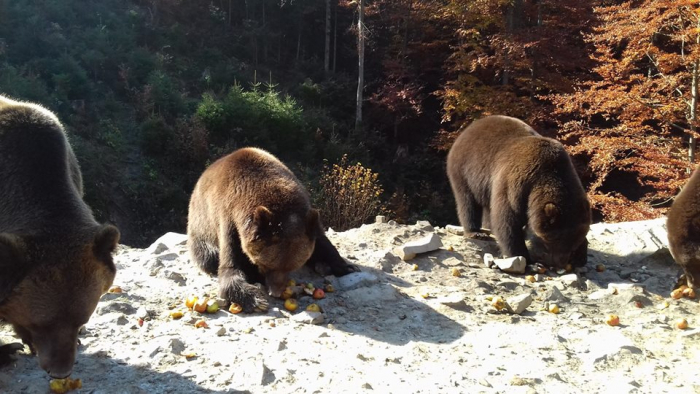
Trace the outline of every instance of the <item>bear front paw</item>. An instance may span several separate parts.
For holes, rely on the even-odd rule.
[[[16,353],[24,349],[24,344],[20,343],[11,343],[1,346],[0,347],[0,365],[5,365],[10,363],[14,361],[14,357]]]
[[[263,312],[267,311],[269,307],[269,303],[266,295],[261,286],[245,283],[238,286],[231,286],[227,288],[222,288],[220,292],[220,296],[229,302],[238,304],[242,306],[244,312],[249,313],[262,311]]]

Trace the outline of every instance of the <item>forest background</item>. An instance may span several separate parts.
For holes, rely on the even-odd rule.
[[[461,125],[487,114],[503,114],[521,118],[545,135],[560,139],[570,151],[593,204],[595,221],[620,221],[662,216],[694,167],[700,44],[700,1],[479,0],[335,0],[0,0],[0,92],[14,98],[37,102],[56,112],[67,128],[85,178],[86,198],[100,220],[118,224],[125,244],[144,246],[166,231],[185,232],[188,198],[198,177],[209,163],[239,147],[257,145],[280,157],[309,188],[327,223],[340,231],[383,211],[401,222],[424,218],[435,224],[457,223],[452,194],[444,172],[446,154]]]

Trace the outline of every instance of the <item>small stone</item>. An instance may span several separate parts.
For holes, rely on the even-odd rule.
[[[462,226],[451,225],[447,225],[446,227],[446,231],[449,233],[460,236],[462,236],[464,235],[464,231]]]
[[[375,275],[368,272],[361,271],[348,274],[338,278],[338,284],[337,288],[345,291],[355,289],[361,287],[366,287],[378,283],[379,279]]]
[[[494,262],[503,272],[510,273],[521,274],[525,272],[526,262],[525,258],[521,256],[515,256],[510,258],[500,259],[495,259]]]
[[[436,301],[443,305],[444,305],[457,310],[465,310],[469,309],[466,304],[464,295],[459,293],[453,294],[447,296],[436,298]]]
[[[117,318],[116,323],[118,325],[125,325],[129,323],[129,320],[123,315],[121,315]]]
[[[176,338],[173,338],[169,340],[168,346],[170,349],[171,353],[178,355],[182,353],[185,349],[185,345],[184,344],[180,339]]]
[[[415,241],[409,242],[397,248],[397,254],[402,260],[406,261],[415,258],[416,254],[424,253],[436,250],[443,246],[439,236],[434,233]]]
[[[485,253],[483,257],[483,261],[485,266],[488,268],[489,268],[495,265],[494,261],[494,257],[493,255],[489,253]]]
[[[165,278],[173,281],[179,285],[180,286],[185,286],[186,284],[186,279],[178,272],[168,270],[164,271],[165,274]]]
[[[324,322],[324,318],[322,313],[316,312],[303,311],[293,316],[292,315],[291,320],[298,323],[311,324],[320,324]]]
[[[510,309],[508,310],[515,314],[520,314],[533,302],[532,296],[528,293],[524,294],[512,297],[507,300],[507,304]]]
[[[396,226],[398,223],[394,220],[390,220],[388,223],[389,225]]]
[[[463,265],[464,265],[464,262],[454,257],[450,257],[442,261],[442,265],[443,264],[447,266],[452,267]]]
[[[176,253],[166,253],[168,254],[164,254],[157,257],[158,260],[163,261],[173,261],[175,260],[180,256]]]
[[[222,336],[225,335],[227,330],[222,326],[216,331],[216,335],[218,336]]]
[[[382,215],[377,215],[375,218],[375,223],[381,224],[386,223],[387,223],[387,217]]]
[[[148,317],[149,316],[148,312],[145,307],[141,306],[142,307],[139,307],[136,313],[136,316],[139,318],[144,319]]]
[[[185,247],[187,240],[187,235],[173,232],[168,232],[159,238],[146,249],[146,253],[153,254],[160,254],[164,252],[164,251],[176,249],[179,246]]]
[[[548,301],[557,302],[564,303],[562,302],[567,302],[569,301],[567,297],[562,294],[560,290],[556,287],[551,287],[545,294],[544,299]]]
[[[434,230],[434,228],[429,221],[417,221],[415,227],[416,227],[420,230],[422,230],[428,232],[433,232]]]
[[[390,252],[387,252],[384,257],[379,260],[378,264],[380,269],[385,272],[392,272],[394,267],[401,261],[398,257]]]
[[[574,286],[578,284],[578,275],[574,273],[570,274],[567,274],[560,277],[558,279],[568,287],[570,287]]]

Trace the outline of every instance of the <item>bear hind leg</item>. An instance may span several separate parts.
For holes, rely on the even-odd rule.
[[[188,246],[193,260],[200,268],[203,271],[210,275],[217,275],[219,263],[219,254],[217,248],[204,240],[197,237],[190,236],[188,240]]]
[[[325,235],[317,237],[313,253],[307,262],[319,275],[326,276],[331,274],[337,277],[343,276],[354,272],[358,272],[361,270],[356,266],[348,263],[342,258],[337,250],[328,239]]]
[[[20,343],[11,343],[0,346],[0,366],[9,364],[9,363],[13,362],[17,353],[18,352],[24,349],[24,344]]]
[[[464,230],[466,238],[479,239],[486,240],[491,238],[486,233],[482,231],[482,224],[485,212],[487,215],[489,210],[478,204],[470,191],[464,191],[462,192],[456,192],[455,195],[459,220]],[[490,221],[487,217],[486,221],[486,225],[490,225]]]

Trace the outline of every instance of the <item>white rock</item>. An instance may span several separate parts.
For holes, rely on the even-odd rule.
[[[462,226],[451,225],[447,225],[446,227],[446,231],[449,233],[461,236],[465,235],[464,234],[464,230]]]
[[[303,311],[293,316],[292,315],[291,320],[298,323],[313,324],[320,324],[324,322],[324,318],[322,313],[318,312]]]
[[[460,294],[456,293],[457,294],[452,294],[447,296],[441,297],[436,298],[436,301],[446,306],[450,307],[454,309],[461,310],[467,309],[467,305],[465,301],[465,297],[464,294]]]
[[[225,327],[221,326],[216,332],[217,337],[218,336],[222,336],[226,334],[227,331]]]
[[[338,289],[345,290],[349,290],[361,287],[369,286],[378,282],[380,280],[373,274],[365,271],[361,271],[348,274],[339,278],[338,279]]]
[[[515,314],[520,314],[525,311],[526,308],[531,304],[533,300],[531,294],[527,293],[516,296],[512,297],[507,300],[507,304],[510,308],[510,311]]]
[[[429,221],[417,221],[415,225],[418,229],[430,232],[434,231],[434,228]]]
[[[610,289],[600,289],[588,295],[588,299],[594,300],[598,300],[606,298],[612,295],[613,291]]]
[[[608,289],[611,290],[619,290],[617,291],[624,290],[634,290],[638,292],[644,292],[645,287],[643,284],[627,283],[609,283],[608,285]]]
[[[484,253],[483,259],[484,263],[484,265],[488,268],[492,267],[495,263],[494,262],[494,257],[492,254],[488,253]]]
[[[158,256],[157,259],[161,261],[173,261],[175,260],[180,256],[176,253],[166,253]]]
[[[397,254],[402,260],[406,261],[414,258],[418,253],[424,253],[436,250],[443,246],[439,236],[434,233],[415,241],[409,242],[397,248]]]
[[[375,218],[375,223],[379,223],[377,224],[383,223],[387,223],[387,217],[382,215],[377,215]]]
[[[558,278],[563,283],[568,287],[570,287],[578,283],[578,278],[577,274],[574,273],[570,274],[564,275]]]
[[[152,244],[146,249],[146,253],[151,254],[160,254],[168,250],[173,250],[180,246],[186,245],[187,239],[187,235],[173,232],[168,232],[159,238]]]
[[[148,312],[145,307],[141,306],[142,307],[139,307],[136,313],[136,315],[138,318],[145,319],[147,316],[148,318]]]
[[[495,259],[494,262],[501,270],[508,273],[512,273],[521,274],[525,272],[526,263],[526,259],[522,256],[515,256],[510,258],[500,259]]]

